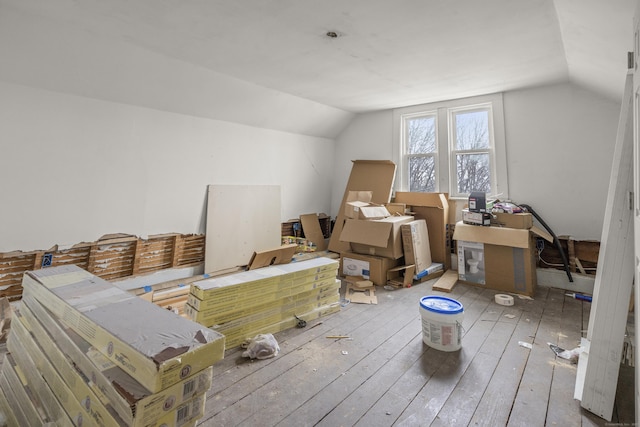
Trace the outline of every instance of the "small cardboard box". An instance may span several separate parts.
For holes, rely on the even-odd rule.
[[[340,259],[342,276],[361,276],[373,282],[375,285],[384,286],[387,280],[387,272],[398,265],[399,260],[395,259],[369,255],[359,254],[351,252],[341,253]]]
[[[428,231],[425,219],[418,219],[402,225],[402,237],[405,260],[406,263],[415,265],[415,275],[417,279],[422,272],[426,271],[432,263]]]
[[[463,223],[472,225],[487,226],[491,225],[492,214],[483,212],[472,212],[467,209],[462,209],[462,219]]]
[[[345,206],[345,217],[352,219],[362,219],[367,220],[382,219],[390,216],[390,214],[386,207],[379,205],[372,204],[359,201],[355,201],[351,202],[347,202]]]
[[[492,225],[495,225],[508,228],[523,229],[530,229],[533,225],[533,218],[531,213],[516,213],[512,214],[506,213],[498,213],[494,214],[495,219],[491,221]]]
[[[404,265],[392,268],[387,271],[387,284],[391,286],[398,287],[402,287],[407,288],[412,286],[413,282],[413,278],[415,274],[415,265],[411,264],[412,265]]]
[[[447,270],[451,265],[451,260],[450,243],[447,237],[447,227],[449,216],[449,210],[448,195],[444,193],[397,192],[394,201],[395,203],[405,203],[411,210],[416,219],[425,219],[429,232],[429,236],[431,255],[434,262],[442,263]]]
[[[460,281],[467,283],[479,285],[492,289],[529,295],[533,295],[537,284],[535,255],[536,251],[535,236],[539,236],[552,242],[553,238],[543,230],[533,227],[529,230],[495,227],[479,227],[458,222],[455,227],[454,238],[457,242],[458,252],[458,276]]]
[[[404,253],[403,248],[401,234],[401,225],[414,220],[414,216],[404,216],[395,216],[377,220],[364,220],[348,219],[345,223],[341,233],[340,241],[350,242],[352,252],[369,255],[373,255],[397,259],[402,257]]]

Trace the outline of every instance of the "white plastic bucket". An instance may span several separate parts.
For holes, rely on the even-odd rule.
[[[456,300],[451,298],[440,296],[426,296],[421,298],[420,303],[420,309],[422,321],[423,342],[433,348],[443,351],[455,351],[461,349],[462,339],[462,323],[464,315],[464,309],[462,304]]]

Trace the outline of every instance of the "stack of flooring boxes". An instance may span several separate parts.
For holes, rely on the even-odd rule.
[[[339,262],[330,258],[321,257],[313,259],[240,272],[225,276],[215,277],[192,283],[185,311],[189,318],[225,335],[227,348],[232,348],[261,333],[274,333],[293,327],[301,320],[306,321],[336,312],[340,309],[339,300],[340,280],[336,278]]]
[[[7,345],[8,350],[0,371],[0,408],[6,415],[11,425],[42,425],[48,422],[63,426],[194,426],[203,415],[206,395],[212,380],[212,365],[224,357],[224,336],[133,295],[73,265],[26,272],[23,279],[23,299],[14,317]]]

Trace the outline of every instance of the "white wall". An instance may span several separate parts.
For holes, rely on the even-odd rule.
[[[568,83],[540,88],[504,93],[505,126],[510,198],[514,201],[531,205],[557,235],[569,235],[578,240],[600,240],[620,105]],[[336,177],[332,189],[332,215],[336,216],[350,171],[350,164],[346,161],[354,158],[391,159],[393,135],[392,109],[358,116],[336,140]]]
[[[609,100],[598,97],[592,93],[570,85],[557,85],[538,89],[510,92],[505,95],[504,100],[510,197],[515,201],[531,205],[553,230],[558,235],[569,235],[576,239],[584,240],[589,239],[600,240],[618,124],[620,106]]]
[[[63,247],[84,241],[93,241],[108,233],[128,233],[140,236],[169,232],[204,233],[207,184],[280,185],[282,193],[282,221],[315,211],[329,213],[335,137],[347,124],[354,114],[226,76],[128,44],[125,40],[106,39],[95,30],[49,21],[2,4],[0,16],[0,236],[0,251],[47,249],[57,244]]]
[[[65,246],[84,241],[92,241],[107,233],[128,233],[141,236],[166,232],[204,233],[205,204],[208,184],[242,185],[265,184],[282,186],[282,221],[304,213],[329,212],[334,153],[334,140],[295,134],[80,97],[0,82],[0,195],[0,251],[47,249],[56,244]]]

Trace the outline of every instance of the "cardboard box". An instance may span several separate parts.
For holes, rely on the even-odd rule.
[[[403,288],[411,287],[413,283],[413,278],[415,274],[415,265],[404,265],[392,268],[387,271],[387,285],[398,287],[405,287]]]
[[[447,227],[449,215],[449,209],[448,196],[444,193],[397,192],[395,197],[394,202],[399,203],[405,203],[410,209],[416,219],[425,219],[428,229],[431,254],[433,261],[444,265],[445,270],[450,268],[451,264],[451,250],[450,243],[447,237]]]
[[[340,261],[342,266],[340,270],[344,276],[361,276],[373,282],[375,285],[384,286],[387,280],[387,271],[392,268],[398,265],[399,260],[390,258],[355,253],[350,252],[341,253]]]
[[[333,277],[324,281],[316,282],[307,285],[302,292],[297,291],[293,294],[283,296],[279,298],[265,300],[261,295],[254,295],[251,302],[243,303],[236,303],[229,307],[198,310],[189,304],[185,307],[185,311],[188,317],[195,321],[209,327],[217,324],[221,324],[240,319],[246,319],[251,315],[273,309],[277,309],[292,303],[297,303],[300,305],[319,300],[325,296],[331,294],[336,294],[340,287],[340,283],[334,273]]]
[[[371,220],[384,218],[392,216],[385,206],[373,204],[367,202],[357,201],[350,202],[347,202],[345,206],[345,216],[350,219],[356,219]]]
[[[487,226],[491,225],[492,214],[483,212],[472,212],[467,209],[462,209],[462,219],[463,223],[471,225]]]
[[[211,388],[213,368],[209,367],[157,393],[153,394],[120,368],[94,349],[88,342],[71,330],[63,325],[33,298],[25,293],[22,300],[22,311],[23,317],[29,313],[35,318],[31,323],[35,335],[44,336],[44,331],[38,328],[44,328],[55,342],[60,351],[72,360],[77,369],[87,378],[91,378],[92,386],[100,392],[96,395],[104,395],[121,418],[130,426],[147,426],[164,417],[167,411],[173,409],[197,395],[206,393]]]
[[[46,414],[40,403],[35,396],[34,392],[26,382],[23,375],[19,374],[20,369],[10,352],[5,354],[0,373],[0,388],[3,390],[9,406],[22,426],[42,426],[47,423]]]
[[[425,219],[420,219],[412,221],[401,226],[402,239],[404,251],[405,263],[415,265],[415,279],[419,278],[422,272],[425,272],[432,263],[428,230]]]
[[[254,295],[264,292],[272,292],[293,287],[306,282],[320,280],[336,275],[339,264],[336,260],[324,257],[319,257],[303,261],[299,261],[288,264],[267,267],[249,271],[244,271],[224,276],[214,277],[192,283],[190,291],[194,296],[201,300],[212,298],[223,298],[227,296],[238,296],[242,292],[252,293]]]
[[[395,216],[382,219],[369,221],[361,220],[347,219],[342,230],[340,239],[350,243],[351,248],[351,252],[370,255],[393,258],[397,259],[402,257],[404,253],[402,244],[401,229],[402,224],[412,221],[414,216]]]
[[[533,217],[531,213],[516,213],[512,214],[506,213],[495,213],[494,218],[491,222],[491,225],[499,226],[508,228],[523,229],[530,229],[533,225]]]
[[[12,331],[7,341],[7,349],[15,360],[19,360],[20,364],[14,364],[15,369],[20,371],[21,376],[25,379],[30,389],[35,395],[41,404],[48,416],[49,421],[54,423],[57,426],[74,426],[76,421],[81,421],[76,417],[72,420],[65,410],[60,401],[54,394],[53,391],[39,372],[33,359],[41,356],[38,354],[29,354],[23,347],[16,335]],[[11,424],[8,425],[30,425],[28,424]],[[6,360],[2,363],[11,363]],[[16,318],[15,322],[20,321]],[[82,413],[76,415],[82,415]]]
[[[357,201],[367,203],[367,204],[371,202],[373,195],[372,191],[349,190],[346,195],[346,201],[349,202]]]
[[[154,393],[173,385],[222,359],[224,355],[224,336],[214,331],[137,297],[74,265],[66,265],[25,272],[22,286],[43,306],[115,363],[149,390]]]
[[[351,250],[348,242],[339,240],[346,218],[344,214],[344,207],[348,199],[350,192],[357,191],[367,190],[371,192],[371,198],[370,202],[378,204],[384,204],[390,201],[396,170],[396,165],[392,161],[386,160],[354,160],[341,205],[340,206],[328,247],[329,250],[336,253],[347,252]]]
[[[405,215],[406,213],[406,204],[402,203],[386,203],[385,206],[390,214],[393,215]]]
[[[457,242],[458,252],[458,276],[460,281],[502,291],[533,295],[537,284],[536,273],[536,248],[535,237],[539,236],[549,241],[553,241],[552,236],[537,227],[533,227],[529,230],[494,227],[479,227],[458,222],[455,228],[454,238]]]

